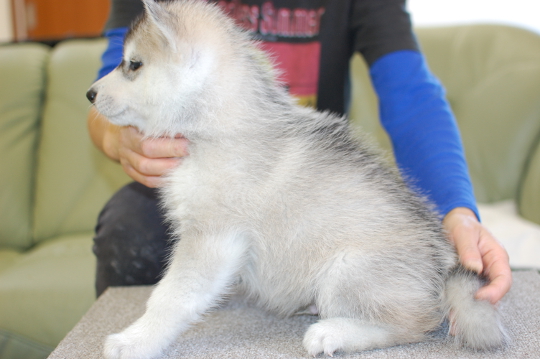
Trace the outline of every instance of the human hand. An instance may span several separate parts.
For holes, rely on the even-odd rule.
[[[183,157],[187,155],[187,150],[188,140],[179,135],[174,138],[145,138],[138,130],[133,127],[120,127],[111,125],[104,133],[102,144],[102,148],[106,155],[113,159],[118,161],[122,166],[124,171],[133,179],[148,187],[159,187],[162,183],[162,176],[170,170],[180,164]]]
[[[463,266],[480,274],[482,274],[489,279],[489,283],[478,290],[475,296],[477,299],[486,300],[495,305],[510,289],[512,282],[512,278],[508,255],[506,251],[502,246],[493,236],[477,219],[473,211],[467,208],[459,207],[449,212],[443,219],[443,225],[447,232],[449,239],[455,246],[461,262]]]

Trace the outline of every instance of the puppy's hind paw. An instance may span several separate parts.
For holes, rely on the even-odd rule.
[[[343,348],[342,338],[340,338],[339,333],[333,332],[329,326],[320,323],[316,323],[311,325],[304,337],[303,344],[309,355],[316,357],[318,354],[323,353],[333,358],[333,353]]]

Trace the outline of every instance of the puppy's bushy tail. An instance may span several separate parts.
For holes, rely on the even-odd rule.
[[[460,265],[450,273],[446,282],[445,295],[445,304],[449,313],[451,324],[451,330],[454,332],[456,340],[461,344],[479,350],[485,350],[494,349],[502,346],[508,339],[506,332],[501,323],[499,314],[496,308],[488,302],[474,299],[474,295],[482,284],[482,281],[476,273],[469,271]]]

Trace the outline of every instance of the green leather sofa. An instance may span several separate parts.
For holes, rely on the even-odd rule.
[[[93,227],[100,209],[114,191],[129,180],[118,165],[108,160],[92,146],[86,131],[86,115],[89,108],[85,93],[95,76],[105,44],[103,39],[65,41],[52,48],[34,43],[0,45],[0,359],[45,358],[95,300],[93,282],[95,262],[91,251]],[[463,26],[447,28],[418,29],[417,33],[432,69],[447,87],[448,97],[457,115],[477,196],[484,203],[514,198],[522,216],[540,224],[540,36],[523,30],[499,26]],[[373,134],[386,147],[389,143],[378,124],[377,105],[363,61],[356,57],[353,62],[353,100],[350,117]]]

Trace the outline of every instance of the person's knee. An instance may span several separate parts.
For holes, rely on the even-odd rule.
[[[98,295],[109,286],[145,284],[151,284],[156,283],[164,267],[170,244],[167,227],[164,223],[164,218],[159,206],[157,192],[138,183],[132,183],[125,186],[114,195],[105,206],[99,216],[95,234],[93,250],[97,259],[96,288]]]

